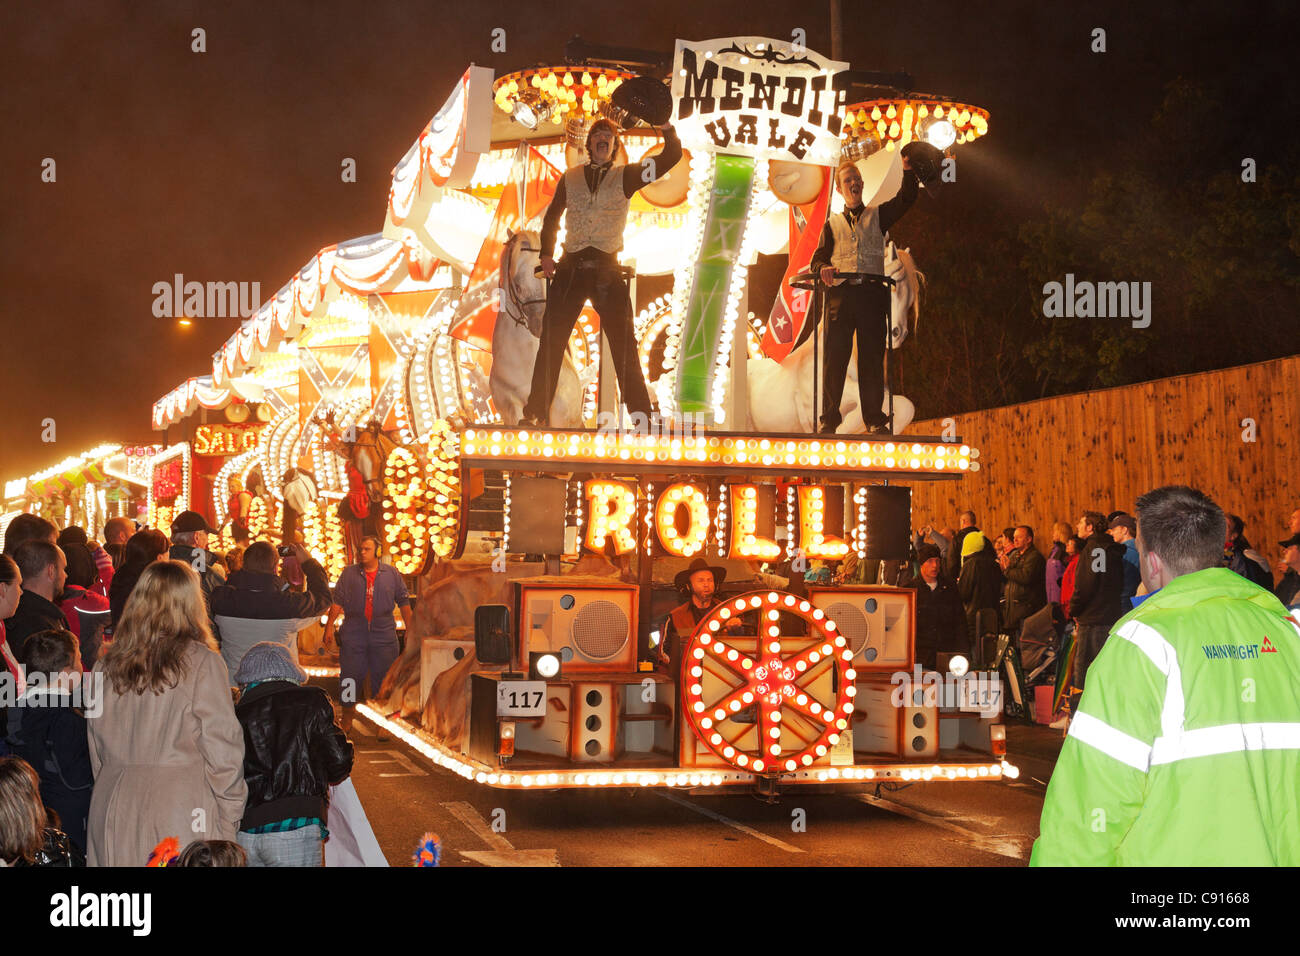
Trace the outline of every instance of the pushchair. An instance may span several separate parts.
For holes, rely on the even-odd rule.
[[[1032,712],[1020,649],[1012,635],[1001,631],[998,627],[996,610],[986,609],[976,613],[977,657],[979,669],[996,673],[1007,683],[1004,712],[1008,717],[1026,717]]]

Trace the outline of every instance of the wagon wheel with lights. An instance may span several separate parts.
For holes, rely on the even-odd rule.
[[[726,600],[700,621],[685,647],[681,685],[684,711],[697,738],[722,760],[738,770],[773,776],[804,769],[826,756],[850,724],[855,690],[849,643],[823,611],[805,599],[780,591],[756,591]],[[735,626],[743,614],[752,617],[756,611],[759,622],[757,635],[751,626]],[[806,623],[806,634],[783,632],[800,630],[789,625],[797,618]]]

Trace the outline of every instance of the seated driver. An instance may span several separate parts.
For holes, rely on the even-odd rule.
[[[726,569],[719,566],[710,566],[704,558],[695,558],[687,568],[676,575],[674,582],[679,591],[688,596],[688,600],[671,611],[666,622],[663,639],[658,650],[658,663],[665,665],[680,665],[682,650],[699,622],[721,603],[716,591],[726,577]],[[728,632],[735,633],[741,629],[739,617],[733,617],[723,626]]]

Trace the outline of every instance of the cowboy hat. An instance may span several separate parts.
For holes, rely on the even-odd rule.
[[[712,571],[715,589],[720,587],[726,576],[726,568],[718,566],[710,566],[704,558],[696,557],[688,567],[677,574],[674,579],[675,586],[679,589],[689,589],[689,581],[691,576],[697,572],[705,570]]]

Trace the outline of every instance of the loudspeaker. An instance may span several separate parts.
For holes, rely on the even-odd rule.
[[[855,752],[898,755],[899,751],[899,708],[893,707],[892,696],[896,689],[894,685],[859,683],[854,701],[855,709],[852,716],[853,746]]]
[[[858,681],[852,723],[854,752],[888,754],[906,758],[932,758],[938,755],[940,730],[938,705],[924,706],[924,687],[912,687],[913,701],[903,701],[903,707],[895,706],[894,694],[899,690],[898,685]]]
[[[561,654],[564,673],[617,672],[636,672],[637,646],[636,636],[637,590],[634,586],[586,584],[574,588],[551,582],[534,584],[519,582],[518,615],[520,638],[519,659],[526,660],[529,652],[550,651]]]
[[[574,687],[572,733],[570,759],[577,763],[609,763],[621,756],[618,722],[619,712],[617,686],[606,683],[576,683]]]
[[[900,734],[900,756],[905,758],[914,757],[936,757],[939,749],[939,714],[937,706],[908,706],[901,709]],[[913,688],[914,697],[922,693],[921,688]]]
[[[913,663],[915,636],[915,593],[912,589],[877,586],[845,586],[836,588],[808,588],[809,600],[832,620],[854,654],[852,666],[855,670],[871,672],[890,672],[910,669]]]
[[[509,542],[511,552],[530,554],[565,554],[565,525],[564,520],[568,482],[559,478],[512,475],[510,479]]]
[[[866,489],[866,536],[865,555],[867,560],[905,561],[910,558],[911,535],[910,504],[911,488],[906,486],[868,485]]]
[[[477,660],[480,664],[510,666],[515,650],[510,624],[510,611],[506,605],[482,605],[475,609],[474,623],[475,629],[475,647]]]

